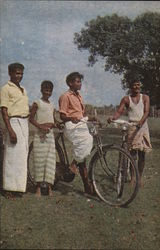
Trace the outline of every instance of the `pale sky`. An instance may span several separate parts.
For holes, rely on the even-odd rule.
[[[66,75],[74,71],[78,71],[84,75],[84,80],[81,92],[85,102],[97,106],[108,105],[112,104],[117,105],[122,97],[125,93],[121,87],[119,75],[115,75],[104,71],[104,62],[99,62],[92,67],[88,67],[88,51],[78,51],[77,46],[73,43],[74,33],[79,32],[84,26],[85,22],[100,16],[111,15],[115,13],[121,16],[127,16],[130,18],[134,18],[142,13],[146,11],[160,12],[160,3],[157,1],[63,1],[9,0],[0,0],[0,51],[1,55],[0,72],[0,87],[9,79],[7,68],[9,63],[20,62],[25,66],[24,76],[22,84],[26,89],[28,93],[30,104],[36,99],[40,97],[40,85],[43,80],[51,80],[54,84],[54,91],[51,99],[58,107],[58,99],[61,94],[68,89],[65,81]]]

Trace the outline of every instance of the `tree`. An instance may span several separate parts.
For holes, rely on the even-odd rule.
[[[138,76],[142,83],[142,88],[143,92],[149,94],[151,99],[151,104],[155,105],[160,105],[160,31],[160,14],[158,13],[146,12],[132,20],[127,17],[121,17],[116,14],[110,16],[98,17],[86,23],[84,28],[79,33],[75,33],[74,38],[74,42],[80,51],[85,49],[89,51],[88,66],[93,66],[101,57],[105,62],[105,71],[109,71],[113,73],[122,75],[122,82],[121,82],[123,89],[128,89],[131,79]]]

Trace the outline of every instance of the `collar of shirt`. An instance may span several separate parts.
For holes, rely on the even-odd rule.
[[[73,91],[69,89],[68,91],[70,95],[74,95],[80,97],[81,97],[80,93],[78,91],[77,94]]]
[[[11,87],[12,86],[19,88],[16,84],[9,80],[8,83]],[[19,86],[22,88],[24,87]]]
[[[20,87],[20,88],[16,85],[16,84],[11,81],[8,81],[8,85],[19,89],[19,91],[21,87],[22,91],[23,89],[23,93],[24,93],[24,89],[21,85]]]

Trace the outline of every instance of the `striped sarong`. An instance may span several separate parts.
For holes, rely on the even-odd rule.
[[[56,160],[55,145],[55,141],[54,137],[53,130],[50,130],[50,132],[46,134],[39,131],[36,132],[34,136],[33,143],[33,155],[34,173],[35,181],[38,182],[46,182],[50,184],[54,184],[56,165]]]
[[[75,124],[70,121],[65,123],[65,128],[64,133],[67,138],[72,144],[72,150],[73,158],[78,162],[82,162],[90,153],[92,149],[93,145],[93,138],[89,132],[88,126],[87,126],[85,118],[83,118],[82,121],[79,122]]]
[[[17,143],[15,144],[10,143],[10,139],[7,131],[6,137],[4,141],[5,147],[4,151],[3,170],[3,188],[4,190],[13,191],[24,192],[26,191],[27,173],[27,167],[28,145],[28,120],[26,117],[25,119],[19,118],[10,118],[10,123],[17,136]]]

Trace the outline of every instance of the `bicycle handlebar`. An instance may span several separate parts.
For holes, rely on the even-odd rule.
[[[119,119],[115,120],[113,120],[110,122],[115,123],[121,125],[134,126],[138,125],[137,124],[136,122],[129,122],[125,120]]]
[[[138,124],[135,122],[130,122],[122,119],[118,119],[116,120],[112,120],[111,123],[115,123],[115,124],[128,127],[135,126]],[[80,119],[80,123],[84,123],[94,125],[92,126],[96,126],[96,125],[100,127],[101,128],[105,126],[106,128],[107,124],[108,123],[103,123],[96,121],[90,121],[86,119],[82,119],[81,121]],[[63,130],[65,124],[64,122],[60,122],[60,125],[62,125],[62,128],[59,130]],[[75,122],[75,127],[76,127],[80,126],[79,122],[77,125]]]

